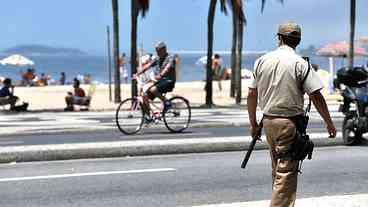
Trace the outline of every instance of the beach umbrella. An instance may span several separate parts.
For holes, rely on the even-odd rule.
[[[333,58],[336,57],[340,57],[344,58],[348,56],[349,50],[349,45],[346,41],[342,41],[340,42],[330,43],[326,45],[319,49],[316,53],[317,55],[322,56],[329,57],[329,70],[330,74],[329,83],[329,91],[331,94],[334,90],[333,87],[334,67],[334,62]],[[364,48],[360,47],[354,47],[354,56],[368,56],[368,52]]]
[[[8,57],[7,57],[0,61],[0,64],[5,65],[11,65],[20,67],[23,66],[29,66],[34,65],[34,62],[27,58],[23,56],[18,54],[15,54]]]
[[[318,50],[316,54],[320,56],[333,57],[347,57],[348,55],[349,49],[349,45],[347,42],[343,41],[342,42],[330,43],[324,46]],[[364,49],[366,48],[359,47],[355,47],[354,50],[354,55],[357,56],[368,56],[368,52]]]

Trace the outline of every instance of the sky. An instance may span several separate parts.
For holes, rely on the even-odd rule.
[[[0,50],[22,44],[39,44],[60,47],[69,47],[81,49],[91,54],[105,55],[107,51],[106,40],[106,26],[112,25],[111,0],[34,0],[30,1],[22,0],[3,0],[0,15],[1,34]],[[261,0],[245,0],[245,9],[247,21],[244,36],[244,50],[270,50],[276,46],[275,34],[280,23],[291,20],[301,24],[303,36],[301,47],[306,47],[312,44],[318,46],[331,42],[344,40],[348,41],[349,35],[349,22],[350,0],[284,0],[284,4],[280,4],[277,0],[268,0],[265,10],[261,13]],[[150,10],[145,18],[139,18],[138,35],[138,42],[146,51],[152,51],[155,42],[161,40],[166,41],[170,50],[207,50],[207,17],[209,0],[151,0]],[[221,12],[218,4],[215,20],[215,29],[214,50],[227,51],[231,49],[231,38],[232,32],[231,15],[226,16]],[[130,42],[130,0],[119,0],[120,32],[120,50],[129,54]],[[368,36],[368,0],[357,0],[357,16],[356,37]]]

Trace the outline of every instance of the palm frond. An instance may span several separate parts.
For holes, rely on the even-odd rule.
[[[236,11],[236,12],[238,15],[239,20],[245,23],[246,21],[243,8],[243,0],[220,0],[221,10],[226,16],[228,14],[227,9],[227,4],[230,7],[231,11]]]
[[[265,7],[266,1],[267,0],[262,0],[261,3],[262,3],[261,8],[261,12],[263,13]],[[284,0],[278,0],[282,5],[284,2]]]
[[[142,17],[145,17],[146,14],[149,9],[149,0],[136,0],[137,2],[137,7],[138,13],[141,13]]]
[[[237,11],[238,16],[239,20],[245,24],[246,24],[246,20],[243,7],[243,1],[241,0],[233,0],[233,8],[234,6]]]
[[[229,4],[230,0],[220,0],[220,4],[221,10],[225,15],[229,14],[227,13],[227,9],[226,4],[232,5],[230,4],[232,3]]]

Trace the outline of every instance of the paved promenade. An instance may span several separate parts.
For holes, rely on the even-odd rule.
[[[247,131],[240,135],[204,137],[200,134],[192,134],[189,138],[173,134],[168,139],[162,138],[149,138],[147,133],[140,138],[124,139],[114,141],[108,133],[112,131],[117,132],[117,128],[115,124],[115,110],[117,105],[109,100],[108,85],[98,85],[92,100],[91,110],[87,112],[83,111],[71,112],[63,112],[64,104],[64,97],[67,91],[71,91],[71,86],[57,86],[16,88],[15,93],[25,101],[30,102],[29,112],[19,113],[9,112],[5,109],[1,110],[0,123],[0,154],[1,162],[87,158],[100,157],[146,155],[176,153],[204,152],[238,150],[246,150],[252,138]],[[243,80],[243,99],[241,105],[236,105],[234,99],[229,97],[230,81],[223,81],[223,91],[219,91],[215,82],[213,100],[217,107],[210,109],[206,109],[199,107],[204,104],[205,94],[203,90],[204,82],[178,83],[173,94],[178,94],[187,98],[193,107],[192,114],[191,128],[228,127],[241,126],[248,129],[249,125],[246,107],[246,97],[249,80]],[[79,136],[77,140],[88,139],[85,133],[97,134],[101,131],[106,137],[101,137],[100,141],[96,135],[91,142],[85,141],[80,143],[77,141],[61,143],[60,139],[56,143],[49,139],[39,139],[38,145],[26,144],[24,136],[51,135],[60,136],[64,133],[70,133]],[[321,146],[342,144],[340,132],[337,139],[332,141],[326,139],[327,135],[320,117],[314,108],[311,113],[311,123],[319,129],[311,134],[317,145]],[[340,96],[335,94],[326,97],[334,121],[340,125],[343,118],[342,114],[337,112]],[[122,85],[122,99],[129,97],[130,85]],[[264,149],[268,146],[264,142],[257,145],[257,149]],[[162,128],[164,124],[150,127]],[[87,91],[90,86],[84,85],[82,86]],[[102,140],[106,138],[111,141]]]
[[[44,87],[19,87],[15,88],[15,94],[21,98],[21,100],[29,103],[29,109],[32,111],[62,111],[65,106],[65,101],[64,99],[68,91],[72,91],[72,86],[48,86]],[[204,81],[200,82],[178,82],[173,93],[169,93],[168,96],[176,94],[186,97],[190,102],[192,107],[199,107],[205,103]],[[108,85],[97,85],[96,90],[93,96],[91,104],[91,110],[98,111],[115,110],[117,106],[115,103],[109,101],[109,89]],[[229,96],[230,86],[230,81],[223,81],[223,90],[220,92],[217,86],[217,82],[214,82],[213,87],[213,102],[219,107],[240,107],[235,104],[235,100]],[[242,97],[243,97],[241,105],[245,107],[247,93],[250,80],[248,79],[242,79]],[[341,96],[337,94],[327,95],[325,89],[323,92],[328,102],[334,104],[341,99]],[[130,85],[122,84],[121,87],[121,93],[122,99],[130,97]],[[87,92],[90,85],[81,85]],[[113,93],[111,97],[114,97]]]
[[[209,129],[215,127],[232,127],[236,126],[247,130],[242,134],[229,134],[221,136],[205,136],[201,133],[183,134],[165,134],[160,128],[164,128],[163,124],[153,126],[146,133],[144,128],[143,133],[131,139],[119,133],[115,124],[113,111],[91,112],[62,112],[58,113],[52,112],[9,114],[0,118],[0,162],[70,159],[105,157],[182,153],[205,152],[232,151],[244,150],[248,148],[251,138],[247,132],[249,125],[247,112],[243,107],[238,108],[204,109],[193,109],[191,128],[200,128]],[[311,113],[311,137],[318,146],[342,145],[341,133],[338,133],[338,138],[334,140],[328,139],[322,122],[317,112],[314,109]],[[339,126],[343,118],[342,114],[337,111],[337,105],[331,105],[332,117]],[[53,143],[58,137],[67,136],[76,132],[71,141]],[[25,143],[36,135],[43,136],[49,135],[47,139],[39,139],[35,145]],[[256,145],[257,150],[267,148],[266,142],[262,142]],[[92,141],[88,141],[89,134],[97,136]],[[105,134],[99,132],[110,132],[114,131],[115,135]],[[154,133],[156,127],[158,132]]]

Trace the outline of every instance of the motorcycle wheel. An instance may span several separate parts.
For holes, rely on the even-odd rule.
[[[357,132],[357,128],[353,125],[354,117],[348,116],[347,115],[344,119],[342,129],[342,135],[344,144],[349,146],[359,144],[362,138],[362,133]]]

